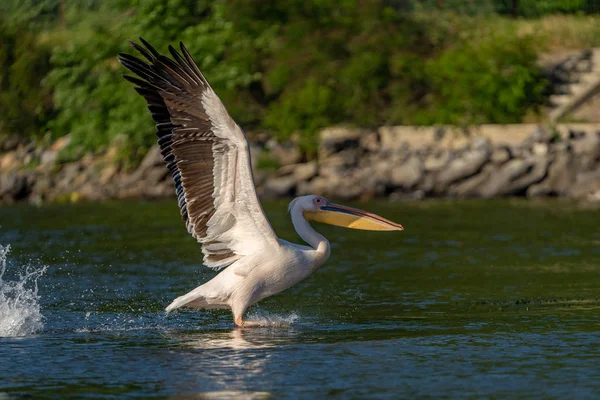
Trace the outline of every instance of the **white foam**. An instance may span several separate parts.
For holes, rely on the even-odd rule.
[[[271,313],[267,311],[261,310],[256,310],[248,315],[247,320],[254,322],[261,326],[266,326],[264,327],[273,326],[275,327],[280,326],[288,326],[292,325],[297,322],[300,318],[298,314],[294,313],[287,315],[280,315]]]
[[[40,310],[38,291],[38,280],[45,272],[48,266],[36,267],[30,265],[24,266],[24,272],[19,274],[18,279],[9,281],[4,276],[7,269],[7,256],[11,246],[5,246],[0,245],[0,337],[13,336],[23,336],[33,334],[37,332],[43,328],[43,316]]]

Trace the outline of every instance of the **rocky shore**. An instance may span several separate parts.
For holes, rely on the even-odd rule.
[[[388,198],[392,200],[438,197],[465,198],[486,198],[512,196],[530,197],[551,196],[588,200],[600,200],[600,126],[571,124],[548,127],[532,125],[487,126],[474,128],[467,131],[448,128],[382,127],[376,130],[367,130],[336,127],[323,130],[317,156],[308,162],[292,142],[279,144],[267,138],[252,141],[253,165],[259,194],[265,198],[288,197],[305,194],[319,194],[334,198],[349,199]],[[120,168],[114,161],[114,150],[102,155],[88,155],[75,162],[60,162],[59,154],[69,142],[68,137],[60,139],[47,148],[40,148],[30,144],[4,142],[0,147],[0,203],[26,201],[36,204],[51,201],[66,201],[170,197],[174,195],[173,183],[167,172],[157,146],[151,149],[137,168],[130,171]]]

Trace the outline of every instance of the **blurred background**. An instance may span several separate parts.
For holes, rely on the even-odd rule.
[[[556,122],[587,123],[600,122],[598,91],[600,80],[600,54],[593,49],[600,44],[600,0],[346,0],[333,2],[316,0],[266,2],[259,0],[206,1],[202,0],[79,0],[3,0],[0,5],[0,174],[4,173],[4,190],[0,187],[0,201],[35,197],[38,201],[76,192],[85,197],[95,197],[66,182],[70,188],[56,195],[41,189],[59,185],[51,179],[36,189],[37,175],[13,173],[49,163],[58,174],[67,163],[103,154],[103,163],[115,167],[104,173],[104,182],[112,181],[113,175],[136,170],[155,142],[153,125],[144,102],[120,76],[125,72],[115,57],[120,52],[133,52],[126,42],[142,36],[161,52],[183,40],[231,114],[259,147],[255,155],[262,171],[275,171],[286,165],[310,162],[328,154],[319,148],[325,136],[338,151],[345,143],[368,136],[365,130],[375,131],[374,147],[387,143],[378,129],[383,126],[452,126],[465,133],[482,124],[531,124],[505,134],[502,128],[494,129],[489,157],[503,136],[519,136],[504,143],[516,146],[543,124],[546,144],[558,136],[578,136],[571,127],[556,127]],[[359,194],[388,195],[394,192],[441,196],[450,194],[445,188],[435,190],[416,182],[414,177],[361,190]],[[289,179],[264,194],[287,195],[322,192],[324,184],[308,186]],[[392,135],[387,142],[405,141],[405,137],[440,137],[440,130],[422,131],[415,128],[403,136]],[[343,172],[360,165],[362,153],[337,162]],[[333,126],[363,129],[358,133],[327,135],[321,130]],[[486,190],[457,195],[491,197]],[[427,173],[424,157],[416,170]],[[595,126],[582,128],[583,134],[596,132]],[[516,158],[518,151],[509,150],[506,159]],[[402,156],[392,164],[403,165],[407,158]],[[17,151],[2,161],[2,152]],[[90,170],[91,160],[77,170]],[[317,175],[311,166],[305,168],[308,175]],[[554,159],[547,160],[544,175]],[[107,197],[127,197],[121,192]],[[473,167],[478,173],[486,163]],[[258,177],[259,187],[267,179]],[[510,193],[525,194],[521,188]]]

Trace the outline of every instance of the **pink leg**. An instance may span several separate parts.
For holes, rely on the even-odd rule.
[[[235,324],[239,327],[257,327],[261,326],[260,323],[259,323],[255,321],[244,321],[242,317],[243,316],[236,316],[234,319]]]

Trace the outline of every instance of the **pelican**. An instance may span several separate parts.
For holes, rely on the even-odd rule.
[[[236,326],[251,326],[258,323],[244,320],[244,313],[251,305],[288,288],[308,277],[327,261],[330,255],[330,242],[312,228],[308,221],[315,221],[355,229],[382,231],[404,230],[401,225],[374,214],[330,202],[325,197],[310,195],[294,198],[288,208],[295,231],[310,246],[294,244],[278,238],[265,215],[256,193],[251,166],[248,141],[242,129],[235,123],[185,47],[181,42],[179,52],[169,45],[171,58],[160,54],[149,44],[140,38],[142,45],[131,42],[132,47],[144,57],[146,61],[125,53],[118,54],[120,63],[138,77],[123,75],[125,79],[136,85],[135,90],[146,100],[156,126],[156,132],[162,155],[175,182],[176,194],[182,218],[189,233],[202,245],[203,265],[221,272],[212,279],[188,293],[177,298],[166,308],[167,312],[183,307],[210,309],[230,307]]]

